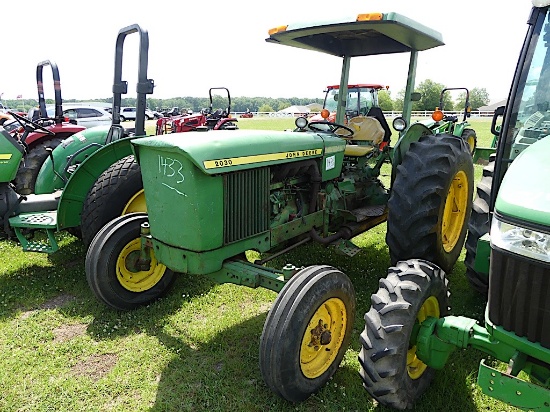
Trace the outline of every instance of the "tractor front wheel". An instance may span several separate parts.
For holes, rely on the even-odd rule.
[[[472,157],[462,140],[447,134],[422,136],[419,141],[411,144],[397,170],[388,205],[389,210],[388,215],[386,241],[389,247],[392,265],[401,260],[418,258],[433,262],[449,273],[458,258],[464,243],[467,230],[467,223],[471,212],[473,188],[473,164]]]
[[[119,216],[134,212],[146,212],[145,199],[140,167],[132,154],[116,162],[101,174],[90,190],[84,202],[81,218],[82,238],[84,244],[88,246],[95,235],[106,223]]]
[[[274,303],[267,317],[260,340],[260,369],[265,382],[270,389],[282,398],[292,402],[302,401],[321,388],[336,371],[344,356],[350,339],[355,315],[355,293],[351,281],[344,273],[330,266],[310,266],[300,271],[284,286]]]
[[[490,226],[490,218],[489,207],[495,163],[494,156],[492,154],[489,163],[484,167],[482,177],[476,188],[476,197],[473,203],[472,210],[468,226],[468,233],[465,245],[466,253],[464,262],[466,267],[466,276],[472,288],[482,294],[486,296],[488,292],[488,275],[477,272],[474,267],[477,253],[477,245],[479,238],[489,232]]]
[[[147,215],[143,213],[133,213],[115,219],[104,226],[93,240],[87,252],[85,263],[86,276],[89,286],[99,300],[112,307],[119,310],[130,310],[149,303],[163,296],[169,289],[175,278],[174,273],[156,260],[153,249],[149,249],[149,259],[146,263],[141,261],[141,225],[147,222]]]
[[[378,292],[371,297],[371,308],[365,315],[365,328],[359,337],[362,347],[359,355],[360,371],[364,386],[371,396],[384,405],[399,409],[412,408],[414,401],[427,389],[435,372],[417,357],[416,334],[422,322],[429,317],[438,318],[448,314],[448,297],[447,282],[444,271],[427,261],[413,260],[398,262],[395,267],[390,267],[386,278],[380,280]]]
[[[19,167],[14,182],[16,190],[19,194],[25,195],[34,193],[35,186],[37,177],[44,162],[48,157],[50,153],[45,149],[49,148],[53,149],[61,143],[62,139],[53,137],[55,138],[41,140],[33,144],[29,149]]]

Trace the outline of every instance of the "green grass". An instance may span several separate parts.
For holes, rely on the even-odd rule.
[[[378,289],[378,279],[385,276],[389,263],[384,223],[353,240],[363,249],[352,259],[315,244],[306,245],[269,263],[276,268],[290,262],[298,266],[325,263],[340,268],[353,280],[357,296],[357,311],[351,345],[339,370],[322,390],[303,403],[291,404],[278,398],[264,385],[259,368],[258,350],[261,331],[268,311],[276,295],[271,291],[228,285],[217,285],[202,277],[181,275],[167,297],[146,307],[130,312],[119,312],[108,309],[94,298],[86,283],[84,267],[84,250],[81,242],[68,234],[61,236],[61,250],[51,256],[22,252],[16,242],[0,241],[0,353],[0,411],[9,411],[345,411],[385,411],[389,409],[377,405],[362,387],[358,371],[359,335],[364,327],[363,316],[370,306],[370,295]],[[446,368],[438,372],[432,386],[416,405],[417,411],[498,411],[514,409],[483,395],[475,384],[478,365],[484,355],[472,349],[453,353]],[[464,276],[463,254],[450,276],[452,313],[483,320],[484,301],[470,289]],[[240,128],[259,128],[258,124],[279,130],[293,126],[292,119],[239,119]],[[479,122],[475,126],[479,136],[486,123]]]

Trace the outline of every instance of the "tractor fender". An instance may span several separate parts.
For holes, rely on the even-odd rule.
[[[413,123],[399,139],[393,149],[392,154],[392,183],[395,178],[397,170],[397,166],[401,163],[405,154],[408,150],[411,143],[416,142],[423,136],[433,134],[432,130],[424,124],[420,122],[416,122],[418,123]]]
[[[132,154],[131,140],[136,139],[133,137],[118,140],[104,146],[85,159],[70,177],[62,193],[57,212],[58,229],[63,229],[71,227],[76,227],[80,225],[81,215],[83,204],[90,189],[102,173],[117,161]]]
[[[44,162],[38,174],[35,186],[35,194],[52,193],[57,190],[63,188],[70,175],[66,170],[69,160],[71,160],[71,165],[79,164],[102,146],[104,146],[109,127],[105,126],[99,126],[82,131],[66,137],[52,152],[52,157],[48,157]],[[71,155],[79,152],[72,160]],[[61,177],[65,177],[64,181]]]

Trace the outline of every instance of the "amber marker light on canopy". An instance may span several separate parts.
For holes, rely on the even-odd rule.
[[[327,109],[322,109],[320,113],[322,118],[326,120],[329,117],[330,113]]]
[[[276,34],[280,32],[286,31],[288,25],[282,25],[284,26],[280,26],[270,29],[268,32],[268,33],[270,36],[274,34]]]
[[[357,17],[356,21],[373,21],[382,20],[383,18],[383,13],[367,13],[363,14],[358,14]]]
[[[432,114],[432,119],[437,122],[441,121],[443,119],[444,115],[442,111],[437,107],[436,108]]]

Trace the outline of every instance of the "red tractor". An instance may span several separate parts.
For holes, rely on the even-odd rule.
[[[378,91],[387,89],[390,87],[377,84],[350,84],[348,87],[345,112],[346,121],[353,117],[361,115],[366,116],[372,107],[379,107],[378,96]],[[330,115],[326,121],[335,122],[340,85],[334,85],[326,87],[323,108],[329,111]],[[312,117],[310,121],[322,121],[325,119],[319,114]]]
[[[49,155],[49,149],[54,149],[66,138],[85,129],[85,127],[71,123],[63,116],[59,71],[56,63],[47,60],[39,63],[38,62],[36,75],[37,83],[39,108],[36,116],[31,123],[19,120],[22,116],[15,112],[9,112],[21,126],[13,129],[12,134],[18,140],[25,136],[24,141],[21,142],[25,148],[25,155],[13,182],[17,192],[24,195],[34,193],[35,184],[40,168]],[[52,70],[55,96],[55,110],[53,118],[48,116],[44,95],[43,78],[42,74],[44,66],[50,66]]]
[[[156,134],[158,135],[170,132],[175,133],[196,130],[224,130],[237,129],[236,123],[238,119],[230,117],[231,100],[229,90],[224,87],[209,88],[209,96],[210,104],[209,108],[204,109],[200,112],[195,114],[186,114],[179,116],[169,118],[165,117],[158,119],[156,125]],[[213,110],[213,99],[212,90],[224,90],[227,94],[227,109],[221,109]]]

